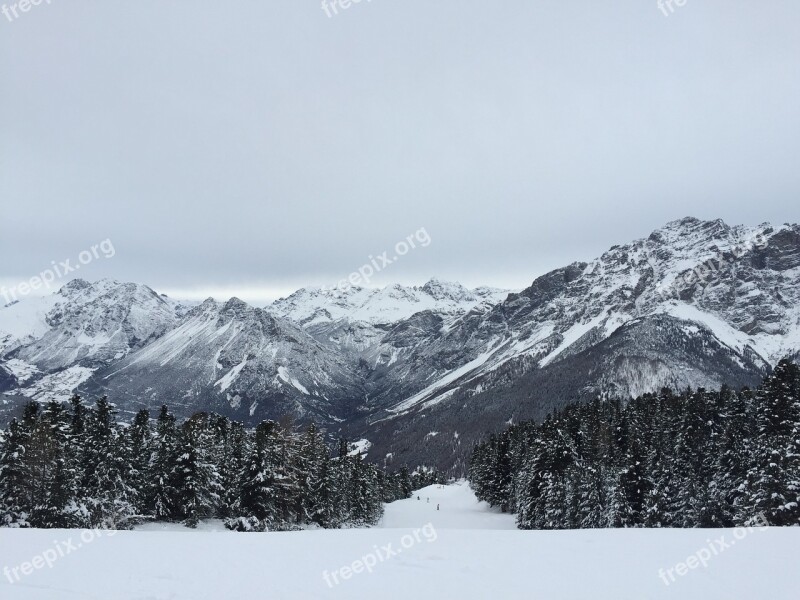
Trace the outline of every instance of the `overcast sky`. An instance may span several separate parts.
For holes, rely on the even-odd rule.
[[[432,277],[521,289],[549,269],[596,256],[611,245],[642,237],[670,220],[690,215],[748,224],[800,221],[800,4],[795,0],[691,0],[665,17],[656,0],[582,1],[365,0],[328,18],[318,0],[222,1],[194,0],[51,0],[13,18],[0,15],[0,283],[14,285],[109,238],[116,255],[83,265],[80,276],[141,282],[178,296],[236,295],[256,302],[307,285],[333,284],[406,238],[423,228],[431,240],[384,268],[371,282],[420,284]]]

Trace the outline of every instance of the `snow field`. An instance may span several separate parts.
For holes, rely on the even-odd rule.
[[[513,529],[513,518],[493,511],[476,500],[465,484],[443,487],[431,486],[415,493],[413,498],[388,505],[381,526],[371,529],[315,530],[286,533],[245,534],[222,531],[213,521],[192,532],[178,526],[148,525],[137,531],[103,534],[23,576],[19,568],[71,539],[76,547],[82,541],[80,531],[0,529],[0,597],[4,600],[123,600],[382,599],[460,599],[631,600],[673,598],[683,600],[744,599],[797,600],[800,587],[797,553],[800,548],[800,528],[756,530],[738,538],[733,530],[651,530],[521,531]],[[675,568],[725,536],[727,548],[679,576]],[[658,573],[672,569],[676,579],[667,585]],[[12,583],[14,567],[22,577]]]

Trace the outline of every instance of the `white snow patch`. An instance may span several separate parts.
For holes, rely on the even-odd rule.
[[[607,316],[607,313],[602,313],[585,323],[577,323],[569,328],[563,335],[563,341],[557,348],[540,361],[540,366],[545,366],[551,362],[559,355],[586,334],[596,327],[600,325]]]
[[[23,383],[35,375],[41,372],[36,366],[25,362],[19,359],[11,359],[6,362],[3,365],[8,371],[12,373],[19,383]]]
[[[443,377],[439,379],[434,383],[416,394],[394,406],[390,411],[394,413],[401,413],[411,408],[418,403],[432,395],[434,392],[451,383],[475,369],[485,364],[501,346],[495,344],[486,352],[459,368],[453,370]]]
[[[292,377],[287,368],[281,365],[278,369],[278,377],[286,383],[291,385],[303,393],[307,395],[311,395],[309,392],[296,378]]]
[[[348,453],[349,456],[366,455],[368,451],[372,444],[368,439],[362,439],[355,442],[350,443],[349,446],[350,449]]]
[[[27,387],[20,390],[21,394],[39,402],[47,402],[51,400],[65,401],[69,399],[76,388],[92,376],[94,369],[78,366],[74,366],[61,371],[47,375]]]
[[[235,366],[224,376],[218,380],[215,384],[220,386],[220,391],[226,391],[239,375],[242,370],[246,365],[249,359],[246,356],[241,363]]]

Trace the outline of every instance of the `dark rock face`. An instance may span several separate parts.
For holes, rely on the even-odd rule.
[[[4,392],[16,388],[18,384],[15,377],[7,370],[4,367],[0,366],[0,392]]]

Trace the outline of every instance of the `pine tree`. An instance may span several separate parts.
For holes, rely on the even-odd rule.
[[[47,405],[36,428],[34,438],[35,442],[38,468],[36,474],[42,488],[39,494],[40,500],[32,511],[31,524],[36,527],[49,528],[67,528],[79,525],[80,521],[76,517],[76,506],[77,484],[74,471],[70,467],[67,451],[67,445],[69,438],[69,416],[60,402],[52,400]]]
[[[756,450],[746,484],[749,496],[747,505],[753,517],[763,514],[771,525],[786,525],[800,522],[794,473],[794,436],[799,418],[796,412],[797,400],[798,367],[787,361],[781,361],[756,395],[756,416],[757,438]]]
[[[242,491],[242,484],[246,470],[248,457],[252,450],[249,436],[241,423],[229,422],[227,428],[226,434],[222,444],[222,454],[220,464],[221,483],[223,490],[220,511],[223,518],[229,518],[235,514],[234,507],[238,504]]]
[[[8,428],[8,432],[0,448],[0,526],[13,527],[29,527],[30,506],[29,501],[24,492],[30,477],[25,460],[27,438],[20,423],[14,418]]]
[[[311,424],[307,429],[301,441],[296,461],[296,470],[298,478],[300,513],[299,517],[301,522],[308,523],[315,523],[324,526],[329,516],[330,489],[326,484],[325,478],[330,476],[327,466],[329,459],[329,453],[322,436],[315,424]]]
[[[116,413],[114,407],[104,395],[98,401],[87,422],[86,445],[84,456],[85,467],[81,489],[84,500],[89,512],[89,526],[113,529],[125,529],[134,524],[136,512],[136,490],[127,483],[127,476],[131,469],[129,459],[129,449],[124,438],[117,429],[115,419]]]
[[[722,527],[748,524],[763,513],[770,523],[778,525],[800,524],[800,368],[784,360],[758,390],[736,392],[724,387],[718,392],[688,390],[678,396],[666,389],[657,395],[647,394],[624,405],[618,401],[574,405],[549,416],[543,423],[520,423],[474,447],[469,468],[471,484],[478,498],[504,509],[515,511],[520,528],[599,527]]]
[[[190,527],[196,527],[201,519],[210,518],[216,516],[222,493],[221,476],[212,459],[212,440],[208,427],[208,415],[201,413],[184,422],[179,440],[177,457],[171,476],[172,486],[175,491],[175,509],[174,516]]]
[[[156,424],[156,432],[148,470],[147,484],[144,488],[146,511],[157,520],[172,520],[177,511],[175,504],[177,500],[172,478],[172,474],[177,456],[177,430],[175,418],[164,404],[161,409]]]
[[[410,498],[414,488],[409,472],[408,466],[406,465],[401,467],[399,475],[399,482],[401,498]]]
[[[136,513],[141,514],[146,514],[148,501],[146,490],[148,484],[152,459],[152,432],[150,424],[150,412],[144,409],[137,413],[130,428],[127,430],[128,444],[130,451],[130,470],[128,474],[128,483],[136,492]]]

